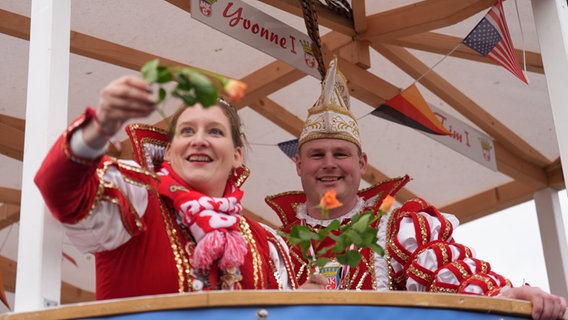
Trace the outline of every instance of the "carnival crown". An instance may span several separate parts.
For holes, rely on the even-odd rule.
[[[340,139],[352,142],[361,150],[360,134],[357,122],[354,116],[350,110],[350,98],[346,80],[342,73],[337,69],[337,57],[334,56],[330,63],[324,80],[322,84],[322,93],[314,105],[308,111],[308,115],[299,138],[298,149],[306,142],[317,139]]]

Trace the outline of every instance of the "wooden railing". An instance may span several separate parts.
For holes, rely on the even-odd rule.
[[[524,301],[466,295],[402,292],[328,291],[304,291],[242,291],[232,292],[222,291],[151,296],[64,305],[43,310],[27,312],[4,314],[0,319],[86,319],[100,317],[107,319],[252,319],[280,320],[285,319],[324,319],[328,320],[339,319],[395,319],[399,320],[458,319],[530,319],[531,304]]]

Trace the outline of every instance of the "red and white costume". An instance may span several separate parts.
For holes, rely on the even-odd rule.
[[[354,269],[344,265],[337,278],[337,289],[366,290],[376,290],[380,291],[397,290],[462,293],[492,296],[499,294],[503,288],[512,286],[508,280],[492,271],[489,263],[475,258],[471,250],[467,247],[455,242],[452,236],[453,230],[459,223],[456,217],[452,215],[439,213],[437,209],[421,199],[416,198],[405,202],[402,207],[389,214],[382,216],[377,225],[379,243],[385,250],[385,256],[381,256],[368,249],[362,250],[362,261]],[[304,192],[288,192],[281,194],[267,197],[266,201],[276,212],[282,222],[284,232],[289,233],[294,225],[306,225],[314,229],[325,227],[334,220],[318,220],[307,215],[306,198]],[[387,195],[394,196],[409,180],[408,175],[400,178],[390,180],[360,191],[357,203],[353,210],[338,219],[343,224],[348,223],[351,217],[363,211],[371,210],[376,213]],[[309,272],[307,262],[302,256],[300,249],[296,246],[290,249],[297,281],[301,286],[306,280]]]
[[[160,179],[154,171],[160,153],[166,142],[164,132],[158,129],[141,125],[132,125],[128,128],[137,161],[122,161],[106,156],[92,158],[79,156],[89,149],[82,141],[80,128],[91,120],[92,112],[86,112],[73,122],[53,146],[35,177],[35,181],[52,213],[64,226],[71,241],[85,253],[94,253],[96,260],[96,299],[109,299],[135,296],[219,289],[227,277],[237,277],[237,288],[248,289],[285,289],[297,287],[294,277],[288,277],[292,270],[287,248],[275,232],[245,217],[240,220],[238,227],[247,245],[247,252],[244,264],[240,266],[240,274],[223,274],[214,266],[204,278],[197,279],[191,263],[195,242],[188,229],[181,223],[167,201],[158,194]],[[240,185],[248,174],[248,170],[235,179],[235,184]],[[92,148],[85,153],[94,153]]]

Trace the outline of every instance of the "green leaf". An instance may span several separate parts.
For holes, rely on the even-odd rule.
[[[357,221],[352,224],[353,229],[360,233],[364,232],[364,231],[369,225],[371,217],[370,215],[362,215]]]
[[[298,235],[299,238],[303,240],[317,240],[318,238],[317,234],[314,233],[310,231],[303,230],[299,230]]]
[[[145,81],[151,84],[156,82],[158,78],[158,68],[160,60],[159,59],[155,59],[147,62],[141,67],[141,72]]]
[[[334,220],[325,228],[319,230],[317,234],[318,234],[318,239],[320,240],[324,240],[326,237],[331,236],[333,235],[332,231],[338,230],[340,227],[340,223],[338,220]]]
[[[369,248],[381,256],[384,256],[384,250],[380,245],[373,243],[371,244],[369,244]]]
[[[321,267],[325,266],[326,264],[329,260],[328,258],[322,257],[317,259],[316,259],[314,263],[316,266]]]
[[[184,94],[174,90],[171,94],[172,94],[172,96],[179,98],[183,101],[185,105],[189,106],[193,106],[197,101],[196,97],[191,94],[192,93],[186,94]]]
[[[304,254],[304,256],[307,256],[307,252],[309,249],[311,245],[311,243],[306,241],[301,241],[299,244],[301,249]]]
[[[176,74],[175,78],[177,82],[176,90],[181,91],[190,91],[191,87],[192,87],[189,79],[186,75],[177,73],[179,74]]]
[[[157,78],[155,81],[160,84],[167,83],[173,80],[173,76],[169,69],[165,67],[161,66],[158,66],[157,69]]]
[[[183,69],[183,74],[188,77],[191,84],[195,91],[195,95],[200,103],[205,107],[208,107],[216,104],[218,100],[219,94],[217,89],[214,83],[208,78],[202,74],[194,70],[187,69]]]
[[[362,242],[362,238],[359,233],[358,233],[354,230],[348,230],[345,234],[346,238],[356,245],[361,243]]]
[[[309,229],[305,226],[295,226],[290,229],[290,236],[292,237],[296,237],[297,239],[299,232],[299,230],[305,230],[309,231]]]
[[[358,251],[354,250],[347,250],[343,255],[339,255],[337,258],[338,262],[345,265],[349,265],[351,267],[355,267],[360,263],[361,259],[361,255]]]

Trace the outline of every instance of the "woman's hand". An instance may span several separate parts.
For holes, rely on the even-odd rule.
[[[525,300],[532,303],[532,318],[536,320],[544,320],[563,319],[566,309],[566,303],[565,298],[547,293],[537,287],[525,286],[520,287],[511,288],[503,292],[502,297],[516,299]]]
[[[125,122],[133,118],[139,118],[148,116],[155,110],[149,85],[141,78],[134,76],[124,76],[113,81],[101,90],[100,95],[99,104],[96,110],[94,121],[85,126],[84,133],[84,138],[87,143],[93,147],[97,148],[102,146],[109,138],[116,134]]]

